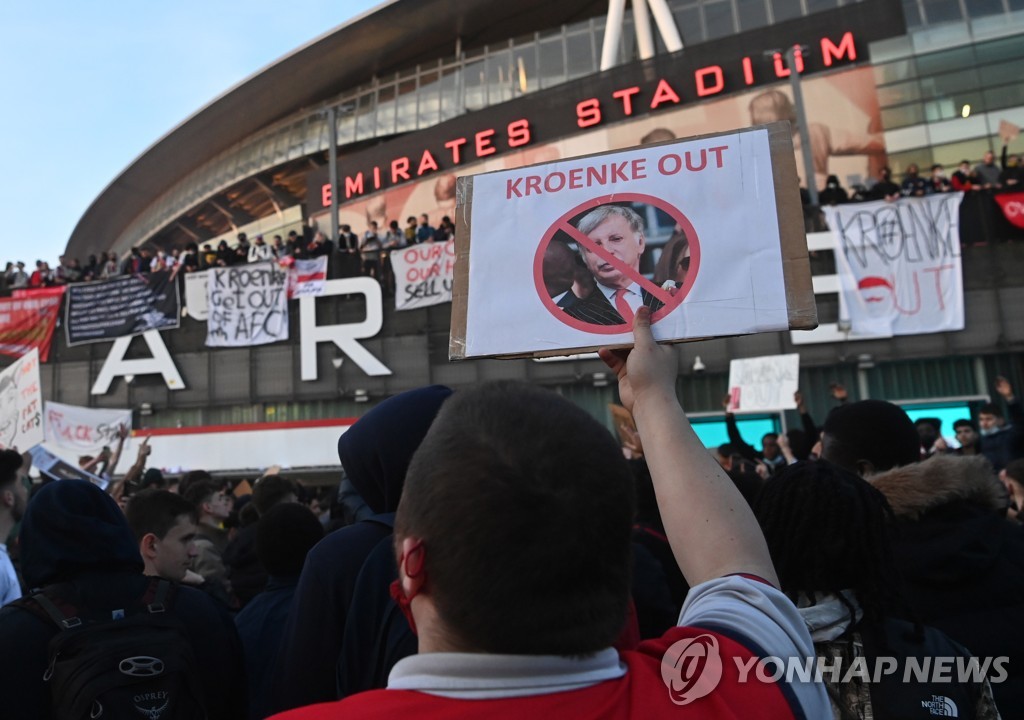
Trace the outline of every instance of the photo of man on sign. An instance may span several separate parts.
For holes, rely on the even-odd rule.
[[[568,317],[586,324],[602,326],[630,325],[638,307],[647,306],[654,313],[664,308],[686,281],[689,255],[688,241],[684,232],[675,232],[670,241],[673,256],[687,258],[685,263],[675,262],[682,269],[667,275],[659,286],[640,271],[646,255],[664,252],[650,241],[643,216],[630,204],[606,203],[592,208],[571,219],[560,233],[545,248],[543,259],[544,286],[554,303]],[[655,264],[647,258],[647,268]]]

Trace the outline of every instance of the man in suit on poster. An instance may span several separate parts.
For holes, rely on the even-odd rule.
[[[640,261],[645,248],[644,224],[641,218],[632,208],[616,205],[601,205],[583,216],[577,224],[577,230],[619,262],[615,265],[580,242],[581,256],[596,281],[596,289],[587,298],[580,300],[565,310],[568,315],[584,322],[600,325],[615,325],[631,323],[636,310],[643,304],[655,312],[665,304],[634,279],[639,273]],[[629,274],[622,268],[623,264],[636,272]]]

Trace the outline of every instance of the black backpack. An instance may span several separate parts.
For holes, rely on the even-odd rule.
[[[61,720],[103,719],[200,720],[207,718],[193,652],[182,625],[170,611],[178,588],[166,580],[154,577],[137,606],[98,615],[82,612],[67,601],[70,592],[60,592],[65,586],[53,586],[18,602],[27,609],[55,624],[59,630],[49,643],[49,665],[43,678],[49,693],[52,717]]]

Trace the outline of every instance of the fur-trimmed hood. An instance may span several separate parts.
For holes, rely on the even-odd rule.
[[[916,520],[929,511],[955,501],[965,502],[993,511],[1004,509],[1006,504],[1001,485],[989,462],[982,456],[936,455],[923,462],[897,468],[868,477],[868,481],[884,494],[898,519]]]

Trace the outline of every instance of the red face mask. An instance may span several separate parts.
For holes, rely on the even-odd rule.
[[[397,579],[391,583],[389,589],[390,595],[398,606],[408,623],[413,633],[418,634],[414,618],[411,609],[411,602],[422,589],[423,584],[411,594],[406,595],[402,587],[401,580]],[[414,579],[420,576],[423,572],[425,561],[423,545],[423,541],[417,541],[410,549],[408,553],[404,553],[400,556],[398,564],[401,569],[404,565],[406,576]]]

